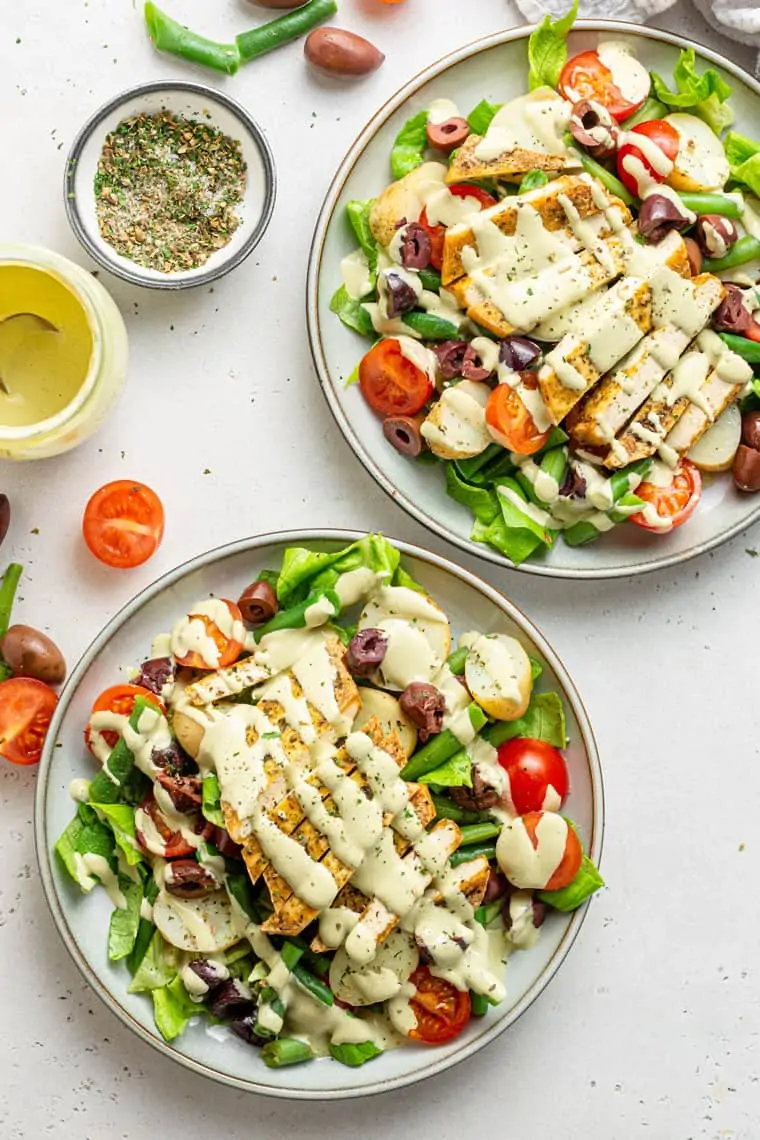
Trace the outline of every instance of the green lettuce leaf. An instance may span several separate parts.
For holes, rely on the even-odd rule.
[[[220,802],[220,789],[217,774],[210,772],[203,776],[202,787],[202,801],[201,810],[204,817],[208,822],[220,827],[226,827],[226,823]]]
[[[562,17],[554,22],[548,14],[531,35],[528,42],[529,78],[529,89],[533,90],[542,86],[556,87],[562,70],[567,60],[567,36],[577,16],[578,0],[574,0],[572,8]]]
[[[156,930],[152,938],[141,962],[129,987],[129,993],[137,993],[151,991],[166,986],[177,973],[178,952],[166,942],[160,933]]]
[[[484,734],[495,746],[513,738],[529,738],[545,741],[558,748],[564,748],[567,742],[564,710],[560,696],[555,692],[534,694],[523,717],[511,722],[499,722]]]
[[[491,546],[511,561],[517,567],[539,549],[542,540],[528,530],[508,528],[503,518],[500,514],[491,523],[486,525],[478,520],[474,523],[471,535],[472,541],[485,543]]]
[[[510,488],[528,506],[526,497],[522,489],[513,477],[504,477],[496,490],[502,518],[503,528],[491,523],[491,531],[487,541],[518,565],[542,546],[549,548],[553,545],[555,533],[538,522],[529,514],[514,503],[502,492],[502,488]]]
[[[500,104],[493,104],[483,99],[466,118],[472,132],[481,136],[485,134],[491,122],[502,105]]]
[[[746,186],[755,194],[760,194],[760,143],[736,132],[729,131],[724,140],[724,148],[731,172],[732,179]]]
[[[325,553],[297,547],[289,548],[285,551],[282,567],[277,585],[277,596],[282,606],[289,606],[303,600],[310,592],[333,588],[341,574],[362,567],[366,567],[377,573],[382,572],[391,580],[399,564],[400,554],[381,534],[369,534],[339,552]]]
[[[332,297],[330,304],[330,311],[337,315],[346,326],[364,336],[374,338],[376,334],[369,314],[360,301],[350,297],[345,285],[341,285]]]
[[[750,383],[750,389],[740,402],[740,408],[742,412],[760,410],[760,378],[754,377]]]
[[[494,491],[482,486],[475,486],[469,483],[462,478],[454,462],[447,462],[446,467],[446,489],[449,497],[467,507],[473,514],[478,522],[487,527],[500,515],[499,499]]]
[[[55,852],[61,864],[73,881],[84,891],[93,889],[83,885],[83,879],[79,869],[76,857],[78,839],[85,825],[77,814],[72,820],[59,838],[55,846]]]
[[[350,1067],[358,1067],[384,1052],[370,1041],[358,1044],[353,1043],[337,1044],[329,1044],[329,1050],[332,1058]]]
[[[374,203],[375,199],[351,200],[345,206],[350,224],[362,250],[366,256],[371,277],[374,283],[377,271],[378,255],[377,243],[371,231],[369,219],[371,209]]]
[[[396,136],[391,154],[391,167],[394,179],[400,179],[423,163],[428,143],[426,130],[428,115],[428,110],[422,110],[407,121]]]
[[[539,170],[532,170],[523,177],[518,188],[518,193],[522,194],[544,186],[548,184],[549,178],[545,171]]]
[[[466,751],[462,749],[442,765],[420,777],[418,782],[424,784],[431,784],[443,787],[472,787],[472,763]]]
[[[94,809],[101,821],[110,826],[112,832],[117,845],[121,850],[128,865],[134,866],[144,862],[144,856],[137,844],[135,828],[135,808],[129,804],[113,803],[103,804],[91,803],[90,807]]]
[[[124,897],[126,904],[124,909],[115,909],[111,915],[108,938],[108,956],[111,961],[116,961],[127,957],[133,950],[137,936],[140,919],[140,910],[143,897],[143,890],[141,882],[133,882],[120,874],[119,879],[119,888]]]
[[[576,909],[594,893],[604,885],[604,881],[598,870],[588,856],[584,853],[581,865],[576,876],[571,883],[562,889],[551,891],[542,890],[537,892],[537,898],[558,910],[567,912]]]
[[[672,92],[660,75],[652,73],[653,88],[657,99],[671,109],[688,110],[703,119],[718,136],[734,121],[734,112],[726,103],[732,93],[732,89],[713,68],[708,68],[701,75],[696,72],[696,53],[692,47],[681,51],[673,72],[676,90]]]
[[[394,586],[407,588],[415,591],[419,593],[426,593],[426,591],[400,564],[396,570],[391,583]]]
[[[257,923],[263,922],[267,916],[266,908],[256,896],[248,875],[244,872],[228,872],[225,882],[225,886],[230,896],[250,919]]]
[[[170,983],[158,989],[153,989],[151,993],[153,998],[155,1023],[165,1041],[173,1040],[184,1031],[192,1017],[196,1016],[203,1011],[200,1005],[192,1001],[180,978],[177,974]]]

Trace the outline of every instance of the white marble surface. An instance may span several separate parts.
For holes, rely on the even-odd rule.
[[[545,995],[512,1031],[474,1060],[420,1087],[367,1102],[321,1105],[279,1103],[230,1091],[190,1075],[141,1044],[88,992],[47,915],[37,877],[31,825],[34,771],[0,768],[0,1137],[4,1140],[126,1140],[158,1133],[193,1140],[216,1136],[285,1140],[483,1136],[509,1140],[622,1140],[641,1135],[657,1140],[754,1139],[760,1134],[760,980],[756,891],[760,875],[757,661],[759,533],[755,531],[682,570],[629,581],[577,585],[531,578],[468,562],[501,586],[538,621],[573,671],[597,729],[607,782],[606,890],[594,903],[573,955]],[[348,90],[308,74],[297,46],[263,59],[225,85],[259,117],[276,153],[281,190],[271,231],[249,263],[214,289],[179,296],[148,294],[109,282],[126,316],[133,351],[129,384],[118,411],[93,441],[58,461],[0,468],[0,486],[14,502],[14,525],[2,553],[28,566],[17,617],[51,630],[72,662],[108,617],[153,577],[198,551],[253,532],[312,525],[370,526],[424,544],[426,533],[399,512],[363,472],[338,436],[312,372],[302,318],[305,257],[319,202],[347,145],[377,106],[414,72],[462,42],[518,21],[507,0],[410,0],[395,9],[370,0],[342,0],[342,22],[373,38],[389,56],[377,75]],[[7,239],[45,244],[84,262],[64,219],[60,187],[65,151],[82,121],[107,97],[136,81],[189,74],[182,66],[153,55],[134,7],[125,0],[40,0],[36,5],[0,6],[0,105],[3,115],[0,230]],[[92,489],[124,475],[143,479],[159,490],[168,511],[166,540],[152,563],[130,574],[94,564],[78,536],[82,508]],[[173,0],[172,11],[217,35],[246,26],[243,0]],[[667,26],[719,47],[719,38],[684,4],[663,18]],[[749,52],[724,43],[734,58],[749,64]],[[433,548],[461,558],[436,539]]]

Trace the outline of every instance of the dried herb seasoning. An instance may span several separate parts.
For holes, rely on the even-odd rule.
[[[203,265],[214,252],[226,245],[241,223],[235,209],[242,202],[246,185],[246,166],[239,143],[210,125],[162,111],[156,114],[141,114],[122,121],[105,139],[94,183],[97,214],[101,236],[117,252],[144,267],[168,273],[188,270]]]

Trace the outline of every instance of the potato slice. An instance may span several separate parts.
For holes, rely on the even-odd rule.
[[[386,188],[376,199],[370,211],[370,227],[375,240],[382,246],[388,246],[396,233],[398,223],[405,218],[409,222],[418,220],[430,192],[443,188],[447,167],[443,163],[426,162]]]
[[[738,405],[735,403],[730,405],[689,451],[686,456],[701,470],[707,472],[722,472],[731,468],[741,437],[741,415]]]
[[[407,587],[383,587],[365,606],[358,623],[358,629],[381,629],[390,638],[385,659],[370,680],[382,688],[401,692],[412,680],[431,680],[451,651],[451,631],[447,615],[430,597]]]
[[[679,133],[679,148],[672,171],[666,181],[676,190],[693,191],[721,190],[728,179],[730,172],[722,142],[712,130],[702,119],[687,113],[675,113],[668,115],[665,120]]]
[[[415,970],[419,962],[419,952],[410,934],[395,930],[379,945],[373,961],[362,968],[350,960],[344,948],[340,946],[332,961],[329,974],[330,986],[340,1000],[354,1006],[369,1005],[394,996]]]
[[[197,758],[205,731],[204,727],[197,719],[178,709],[172,716],[172,727],[179,744],[193,759]]]
[[[506,634],[479,634],[470,641],[465,667],[465,679],[473,697],[489,715],[500,720],[510,721],[518,719],[526,710],[530,699],[532,684],[532,674],[530,660],[520,641]]]
[[[221,890],[198,899],[180,899],[163,890],[158,895],[153,905],[153,920],[160,933],[170,944],[188,953],[215,953],[228,948],[241,940],[242,934],[227,893]]]
[[[395,732],[407,758],[411,756],[417,746],[417,729],[402,710],[398,700],[391,694],[378,689],[364,687],[359,690],[362,702],[360,710],[353,724],[354,731],[360,731],[372,718],[378,718],[385,737]]]
[[[494,441],[486,425],[485,408],[491,389],[484,383],[464,380],[445,389],[422,424],[421,432],[433,454],[440,458],[452,460],[470,458],[480,454]]]

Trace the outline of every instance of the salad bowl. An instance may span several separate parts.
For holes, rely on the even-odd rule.
[[[290,1068],[265,1068],[259,1051],[218,1025],[192,1021],[183,1034],[168,1044],[154,1027],[152,1006],[147,993],[128,993],[129,976],[123,962],[109,960],[107,951],[110,905],[104,890],[82,895],[68,877],[54,847],[72,816],[74,787],[93,775],[93,764],[81,736],[95,697],[149,651],[152,641],[198,600],[209,595],[235,597],[262,570],[279,566],[287,546],[306,546],[312,551],[334,553],[360,536],[344,531],[276,533],[244,540],[208,552],[175,569],[137,596],[103,629],[72,672],[53,719],[42,758],[37,788],[35,837],[44,890],[56,925],[79,970],[105,1004],[141,1039],[189,1069],[236,1088],[276,1096],[311,1099],[353,1097],[399,1088],[445,1070],[493,1041],[523,1014],[556,974],[580,931],[588,905],[570,912],[552,911],[536,944],[508,960],[506,1001],[471,1021],[458,1038],[435,1048],[413,1045],[388,1050],[365,1067],[350,1069],[326,1059]],[[567,811],[583,838],[590,859],[597,864],[603,847],[604,801],[601,768],[592,729],[572,679],[549,643],[512,602],[474,575],[439,556],[396,541],[403,569],[437,600],[457,634],[467,629],[512,634],[542,669],[536,688],[557,691],[564,705],[569,740],[565,753],[570,782]]]
[[[396,503],[423,524],[462,549],[507,569],[514,565],[504,554],[472,538],[473,518],[470,509],[448,497],[441,464],[403,455],[386,440],[378,417],[362,396],[355,369],[370,344],[340,322],[330,306],[341,279],[341,263],[358,244],[347,221],[346,204],[375,198],[391,180],[389,157],[399,130],[436,101],[454,100],[464,113],[482,102],[501,104],[526,94],[528,83],[527,42],[533,28],[521,28],[496,34],[465,46],[421,72],[393,96],[369,122],[344,159],[327,194],[314,235],[308,275],[307,314],[312,351],[319,379],[335,421],[367,470]],[[597,578],[627,576],[677,565],[734,537],[760,517],[760,498],[737,490],[729,474],[714,475],[707,470],[702,479],[702,499],[687,525],[654,534],[633,525],[618,526],[587,545],[570,545],[559,539],[533,560],[523,561],[519,568],[529,573],[562,578]],[[613,40],[629,46],[648,70],[669,78],[682,50],[693,47],[678,36],[620,21],[578,21],[567,37],[568,56],[595,49],[602,40]],[[755,79],[709,48],[697,48],[697,68],[712,67],[733,88],[730,103],[736,118],[731,129],[752,137],[760,108],[760,86]]]

